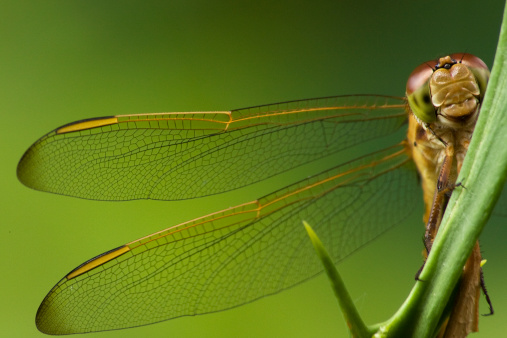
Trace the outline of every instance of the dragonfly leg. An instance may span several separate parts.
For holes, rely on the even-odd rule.
[[[423,243],[426,250],[426,257],[428,256],[431,250],[433,242],[441,222],[441,220],[449,199],[455,186],[450,178],[452,169],[454,152],[452,145],[446,145],[446,155],[443,161],[438,178],[431,209],[427,223],[425,233],[423,239]],[[424,266],[424,262],[423,264],[417,273],[415,279],[420,281],[419,276]]]
[[[480,282],[481,288],[488,304],[490,311],[488,314],[484,314],[483,316],[489,316],[494,314],[494,311],[491,300],[489,296],[488,292],[486,288],[483,271],[482,266],[480,269]]]
[[[426,127],[426,129],[430,131],[434,137],[436,137],[446,148],[448,145],[448,143],[446,142],[438,135],[437,134],[431,127],[431,125],[427,124]]]
[[[446,149],[446,155],[441,167],[437,182],[437,188],[435,191],[433,201],[424,236],[424,244],[428,255],[431,250],[432,244],[437,232],[449,198],[454,188],[454,184],[450,181],[451,169],[452,171],[453,153],[452,146],[448,146]]]

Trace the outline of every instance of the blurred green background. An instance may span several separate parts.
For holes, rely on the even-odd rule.
[[[417,64],[446,53],[465,51],[480,56],[488,65],[492,66],[503,9],[503,1],[389,1],[189,1],[0,1],[0,39],[1,165],[1,244],[0,319],[1,335],[7,337],[41,337],[34,324],[36,310],[45,295],[58,280],[83,261],[126,242],[189,219],[261,196],[270,190],[254,186],[232,195],[179,202],[140,201],[119,203],[88,201],[33,191],[20,184],[14,175],[17,162],[25,150],[39,137],[58,126],[80,119],[117,114],[232,109],[289,100],[342,94],[369,93],[403,95],[406,78]],[[177,319],[154,325],[127,330],[88,335],[95,337],[348,337],[348,333],[326,279],[322,276],[277,295],[221,313]],[[414,275],[421,263],[423,226],[420,215],[396,228],[344,261],[338,267],[367,323],[386,321],[402,303],[414,283]],[[485,268],[486,280],[497,314],[481,319],[479,337],[505,336],[507,313],[506,271],[504,267],[506,230],[501,220],[494,219],[484,230],[481,242],[484,256],[489,260]],[[488,312],[482,300],[481,313]]]

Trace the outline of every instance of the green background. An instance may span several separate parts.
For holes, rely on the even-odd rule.
[[[453,1],[398,2],[360,1],[209,1],[16,1],[0,3],[0,75],[1,143],[0,248],[1,276],[0,335],[7,337],[41,337],[34,324],[36,310],[45,295],[62,276],[82,262],[104,251],[174,224],[261,196],[273,188],[267,185],[254,186],[225,196],[178,202],[140,201],[122,203],[89,201],[32,191],[20,184],[14,175],[17,162],[25,150],[40,136],[63,124],[85,118],[117,114],[232,109],[289,100],[343,94],[366,93],[402,95],[408,74],[420,63],[446,53],[465,51],[480,56],[488,65],[492,66],[503,8],[503,2]],[[94,334],[89,337],[347,337],[348,333],[326,279],[322,276],[277,295],[221,313],[179,319],[134,329]],[[338,266],[360,311],[368,323],[380,322],[389,318],[401,304],[414,283],[413,277],[421,263],[423,226],[419,215],[361,250]],[[481,333],[474,337],[492,337],[504,335],[507,327],[507,300],[505,262],[505,219],[493,219],[483,233],[481,245],[488,262],[485,268],[486,280],[497,314],[481,319]],[[481,313],[487,313],[485,302],[481,300]],[[284,177],[281,182],[290,182],[290,177]]]

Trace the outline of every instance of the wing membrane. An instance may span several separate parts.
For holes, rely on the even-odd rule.
[[[301,222],[307,220],[320,236],[336,262],[409,216],[421,200],[416,173],[405,150],[404,143],[341,165],[311,178],[306,179],[259,199],[175,226],[132,242],[86,262],[63,278],[45,298],[38,311],[36,321],[38,328],[45,333],[62,334],[109,330],[144,325],[181,316],[199,314],[223,310],[275,293],[301,282],[319,273],[321,269]]]
[[[75,122],[52,131],[40,139],[27,150],[18,165],[17,174],[21,182],[34,189],[89,199],[106,200],[156,199],[165,200],[177,200],[206,196],[240,188],[344,149],[397,131],[407,118],[404,112],[405,102],[403,98],[357,95],[295,101],[224,112],[171,113],[113,116]]]

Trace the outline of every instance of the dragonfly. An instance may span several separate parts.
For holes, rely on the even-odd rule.
[[[17,176],[24,185],[37,190],[92,200],[121,201],[142,199],[167,200],[195,199],[197,205],[200,197],[221,194],[288,173],[306,164],[331,159],[335,166],[256,199],[176,225],[110,250],[83,263],[64,276],[44,298],[36,314],[36,325],[41,332],[52,334],[84,333],[141,326],[178,317],[222,311],[277,293],[318,275],[322,270],[301,222],[306,220],[320,236],[336,263],[420,210],[417,197],[422,195],[426,206],[424,217],[427,227],[424,246],[429,250],[470,140],[489,75],[488,67],[476,56],[461,53],[421,64],[410,76],[405,97],[373,95],[350,95],[292,101],[228,111],[189,112],[119,115],[82,120],[59,127],[40,138],[24,153],[17,167]],[[450,86],[432,82],[433,74],[452,73],[451,80],[464,86],[466,95]],[[455,131],[465,124],[467,129],[458,136],[435,123],[443,120]],[[464,106],[472,109],[472,118],[460,111]],[[380,141],[388,139],[390,146],[383,146]],[[445,180],[438,177],[445,172]]]
[[[422,65],[414,70],[407,84],[407,98],[411,112],[409,116],[409,126],[407,136],[407,141],[421,177],[426,209],[423,220],[427,223],[424,241],[427,253],[430,251],[452,191],[460,183],[456,182],[470,143],[490,75],[489,69],[480,58],[466,54],[454,55],[439,58],[435,65]],[[465,336],[472,332],[478,332],[478,310],[480,291],[482,287],[490,308],[490,314],[493,314],[493,308],[486,289],[481,268],[482,259],[478,240],[466,263],[458,290],[458,296],[450,316],[441,330],[442,335],[449,337]]]

